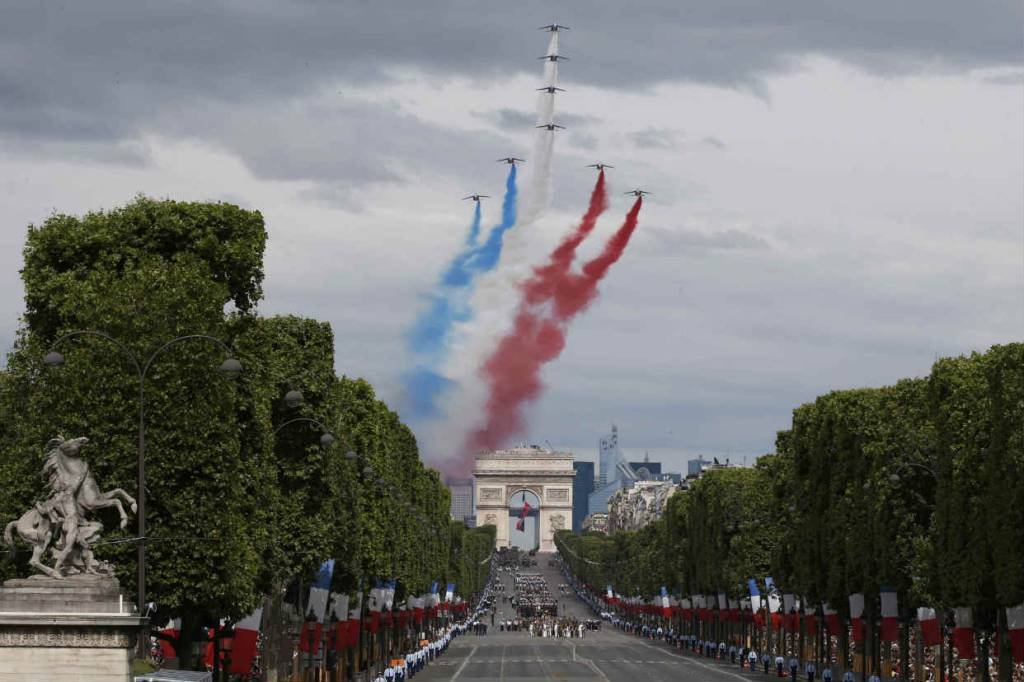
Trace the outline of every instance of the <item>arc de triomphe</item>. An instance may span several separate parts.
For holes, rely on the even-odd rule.
[[[539,552],[555,552],[553,535],[556,530],[571,528],[572,520],[573,457],[572,453],[556,452],[533,446],[479,453],[475,458],[474,479],[477,527],[489,524],[497,527],[496,547],[508,547],[510,531],[509,507],[515,494],[525,490],[534,493],[540,501],[539,517]]]

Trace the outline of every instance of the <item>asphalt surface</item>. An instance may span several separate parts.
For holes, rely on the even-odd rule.
[[[526,632],[499,632],[489,626],[487,636],[465,635],[456,639],[449,647],[447,653],[414,678],[414,682],[537,682],[543,680],[565,680],[573,682],[720,682],[741,680],[768,679],[761,675],[751,675],[734,666],[721,664],[675,650],[660,642],[645,640],[619,631],[606,623],[601,631],[588,631],[583,639],[569,639],[532,637]],[[548,567],[546,557],[541,556],[535,570],[545,575],[553,595],[559,596],[559,615],[588,619],[594,617],[588,607],[573,595],[560,595],[557,587],[564,581],[557,569]],[[510,605],[499,604],[495,621],[514,616]],[[508,595],[513,594],[510,576],[502,573]]]

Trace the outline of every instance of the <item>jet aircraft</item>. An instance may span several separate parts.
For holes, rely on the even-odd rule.
[[[569,61],[569,58],[563,55],[555,54],[550,54],[543,56],[537,58],[540,60],[546,60],[554,62],[561,60]]]
[[[497,162],[504,162],[510,165],[514,165],[518,162],[521,163],[525,163],[525,159],[514,157],[503,157],[505,158],[498,159]]]
[[[614,166],[599,162],[597,163],[588,165],[587,168],[594,168],[600,171],[606,168],[614,168]]]
[[[472,200],[479,203],[482,198],[489,198],[489,195],[473,194],[462,199],[464,200]]]
[[[651,194],[653,193],[640,189],[636,189],[634,190],[625,192],[624,194],[629,195],[631,194],[639,198],[647,194]]]
[[[539,91],[545,91],[553,95],[556,91],[561,92],[565,92],[565,90],[561,88],[554,86],[545,86],[536,90]]]
[[[564,30],[570,30],[570,27],[554,23],[546,26],[539,27],[538,31],[539,30],[544,30],[548,32],[556,32]]]
[[[566,127],[552,123],[545,124],[536,126],[537,129],[544,128],[550,131],[553,131],[557,129],[564,129]]]

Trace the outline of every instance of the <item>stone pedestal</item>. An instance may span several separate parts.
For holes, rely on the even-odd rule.
[[[74,576],[59,580],[43,576],[6,581],[0,589],[0,682],[38,682],[107,681],[126,682],[131,679],[131,669],[138,634],[145,620],[138,616],[114,579],[91,576]]]

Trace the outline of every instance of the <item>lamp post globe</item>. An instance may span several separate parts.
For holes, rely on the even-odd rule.
[[[353,462],[358,459],[358,455],[353,451],[349,451],[344,455],[345,459],[351,462]]]
[[[320,438],[320,446],[325,449],[331,446],[335,440],[333,435],[329,433],[323,433]]]
[[[56,351],[50,351],[44,356],[43,361],[44,365],[51,367],[59,367],[63,366],[65,362],[64,357],[62,354]]]
[[[889,477],[889,481],[894,485],[898,485],[899,484],[901,480],[900,476],[896,473],[892,473]]]
[[[285,404],[290,408],[295,408],[302,404],[304,400],[303,394],[299,390],[292,389],[285,394],[284,399]]]
[[[234,378],[241,374],[243,369],[242,365],[238,359],[233,357],[229,357],[222,362],[218,369],[221,374],[229,378]]]

